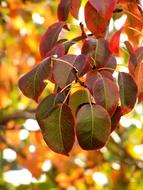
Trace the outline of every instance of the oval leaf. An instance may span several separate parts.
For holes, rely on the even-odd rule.
[[[46,143],[54,152],[62,154],[68,155],[68,154],[72,147],[74,142],[74,124],[75,126],[74,118],[72,114],[71,110],[67,105],[59,104],[58,104],[50,114],[48,117],[43,120],[40,120],[39,123],[40,126],[42,131],[43,137]]]
[[[62,29],[65,24],[64,22],[58,22],[50,26],[42,37],[40,43],[40,53],[42,58],[45,58],[47,53],[56,45],[59,34],[60,33]]]
[[[111,116],[113,115],[117,107],[119,98],[119,94],[117,85],[111,80],[107,78],[100,78],[96,80],[93,86],[93,96],[95,100],[96,103],[104,107],[108,112]]]
[[[118,82],[120,90],[119,89],[120,95],[121,105],[123,112],[123,114],[125,114],[131,111],[133,108],[136,102],[137,96],[137,86],[133,78],[128,73],[120,72],[118,78]]]
[[[51,75],[51,58],[47,58],[44,60],[39,64],[32,70],[20,78],[19,83],[19,87],[21,91],[22,91],[24,95],[35,100],[36,101],[38,101],[38,98],[46,86],[46,83],[44,83],[44,80],[49,78],[48,77]]]
[[[88,2],[87,2],[85,6],[84,12],[85,14],[85,21],[88,29],[94,34],[96,38],[102,38],[106,35],[105,34],[109,21],[100,16],[99,14],[93,6]]]
[[[108,113],[105,109],[98,105],[92,105],[88,104],[81,107],[77,114],[77,126],[76,130],[77,136],[78,141],[81,147],[86,150],[90,150],[102,148],[106,143],[109,137],[111,128],[111,120]]]

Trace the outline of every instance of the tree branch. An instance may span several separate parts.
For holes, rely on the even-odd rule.
[[[18,110],[13,113],[5,114],[4,112],[1,117],[0,115],[0,125],[4,125],[5,124],[9,121],[11,120],[24,119],[29,119],[30,118],[35,119],[35,113],[34,115],[35,111],[35,110],[30,111],[26,110],[22,111],[20,110]]]

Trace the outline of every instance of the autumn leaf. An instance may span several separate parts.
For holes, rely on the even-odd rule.
[[[101,16],[109,20],[112,16],[113,11],[115,8],[118,1],[119,0],[89,0],[90,4],[94,7]]]
[[[83,0],[71,0],[70,12],[72,16],[76,18],[77,19],[78,19],[79,9],[81,5],[81,1]]]
[[[69,56],[69,61],[67,61],[64,59],[54,59],[53,62],[53,73],[54,79],[61,89],[62,88],[63,88],[69,84],[76,79],[75,78],[74,72],[72,72],[73,70],[73,66],[70,62],[71,56]],[[72,57],[74,61],[75,57],[75,56]]]
[[[77,114],[77,121],[76,132],[78,141],[81,147],[86,150],[90,150],[102,148],[106,143],[108,140],[110,134],[111,126],[111,120],[108,113],[107,112],[104,108],[98,105],[92,105],[88,104],[83,106],[79,109],[79,110]]]
[[[41,120],[39,120],[39,124],[41,128],[44,140],[51,150],[52,149],[54,152],[66,155],[68,155],[68,154],[72,147],[74,142],[74,127],[75,123],[74,118],[72,114],[71,110],[68,105],[62,104],[58,104],[47,117]]]
[[[100,15],[94,7],[88,2],[87,2],[85,6],[84,12],[85,14],[85,21],[88,29],[93,33],[96,38],[103,38],[105,36],[105,32],[106,32],[109,21],[106,19],[100,16]]]
[[[44,98],[40,103],[37,108],[36,112],[36,116],[37,120],[42,120],[46,118],[47,116],[48,118],[48,116],[57,104],[62,103],[64,100],[64,95],[61,93],[57,94],[51,94]]]
[[[121,105],[122,109],[122,113],[125,114],[131,111],[133,108],[136,102],[137,96],[137,86],[134,80],[131,76],[130,74],[122,72],[120,72],[118,77],[118,81],[120,90],[119,89],[120,95]]]
[[[123,28],[121,28],[121,29],[114,33],[109,42],[109,47],[112,53],[117,54],[119,53],[120,37],[121,33]]]
[[[23,94],[29,98],[31,98],[35,100],[36,101],[38,101],[38,97],[39,97],[46,86],[46,83],[44,83],[44,80],[49,78],[51,74],[51,58],[46,58],[32,70],[23,76],[19,79],[19,87]]]
[[[92,100],[89,99],[89,97],[88,93],[86,89],[81,89],[83,90],[78,90],[71,95],[69,100],[69,104],[73,112],[74,113],[76,114],[81,105],[88,103]]]
[[[71,0],[60,0],[60,4],[59,2],[57,13],[58,11],[58,17],[59,21],[66,21],[68,17],[70,9],[71,4]]]
[[[42,58],[46,57],[46,54],[56,45],[59,34],[60,33],[62,29],[65,24],[64,22],[58,22],[50,26],[42,37],[40,43],[40,53]]]
[[[111,116],[113,115],[117,107],[119,98],[119,94],[117,85],[111,80],[107,78],[100,78],[96,80],[94,84],[92,89],[93,91],[93,96],[95,100],[96,103],[102,106],[108,111]]]
[[[116,128],[119,126],[119,122],[122,115],[122,108],[119,106],[117,106],[116,110],[111,118],[111,131],[112,133],[115,129],[116,131]]]

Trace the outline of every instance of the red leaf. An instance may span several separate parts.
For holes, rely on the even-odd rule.
[[[113,115],[111,119],[111,132],[112,132],[118,127],[120,119],[122,115],[122,110],[120,106],[117,106],[116,110]]]
[[[138,102],[141,102],[143,99],[143,63],[141,62],[137,64],[134,74],[134,78],[136,82],[138,89]]]
[[[56,83],[61,88],[63,88],[69,84],[74,80],[75,80],[75,76],[73,72],[71,71],[73,71],[73,67],[72,63],[76,58],[76,56],[74,55],[64,55],[66,56],[56,59],[53,60],[53,73],[54,79]]]
[[[90,62],[89,57],[86,56],[82,54],[80,55],[78,55],[75,60],[73,65],[75,66],[78,71],[78,73],[79,77],[83,76],[86,72],[87,73],[90,68]]]
[[[57,40],[60,32],[61,32],[62,29],[65,24],[64,22],[58,22],[50,26],[42,37],[40,43],[40,53],[42,58],[46,57],[46,54],[57,44]]]
[[[64,44],[59,44],[57,45],[51,49],[52,50],[48,52],[45,57],[49,57],[53,55],[56,55],[58,57],[62,57],[65,53],[65,48]]]
[[[130,55],[129,65],[128,63],[129,70],[132,75],[134,75],[136,67],[137,67],[137,65],[141,63],[143,59],[143,47],[141,47],[137,48],[134,52],[133,50]]]
[[[44,82],[45,79],[48,79],[51,74],[51,58],[46,58],[32,70],[20,78],[19,83],[19,87],[23,94],[29,98],[31,98],[35,100],[36,101],[38,101],[38,98],[44,89],[46,85]]]
[[[125,41],[124,44],[125,42],[126,47],[128,50],[130,54],[134,51],[134,48],[133,47],[129,41]]]
[[[103,69],[111,72],[112,74],[116,68],[117,65],[115,57],[111,54],[111,52],[109,48],[109,44],[107,40],[101,39],[100,38],[97,42],[96,50],[95,51],[92,55],[92,58],[95,59],[96,65],[95,65],[98,70],[100,69],[104,70]]]
[[[99,73],[97,70],[92,70],[88,72],[86,76],[85,83],[85,84],[88,88],[91,94],[93,95],[93,86],[97,79],[104,78],[110,79],[110,80],[114,81],[113,77],[111,72],[103,70],[102,69]]]
[[[36,110],[36,116],[37,120],[42,120],[49,116],[49,115],[53,109],[54,109],[56,105],[63,102],[64,100],[64,95],[60,93],[61,94],[51,94],[46,97],[41,101]]]
[[[112,14],[115,8],[118,1],[119,0],[89,0],[89,1],[91,4],[97,11],[101,16],[109,20],[112,16]]]
[[[72,147],[74,143],[74,129],[75,123],[74,118],[72,114],[71,110],[68,105],[62,104],[58,104],[58,105],[54,107],[54,108],[46,118],[38,121],[42,131],[43,137],[46,143],[53,151],[61,154],[68,155],[68,154]]]
[[[71,83],[72,81],[76,79],[74,72],[75,68],[77,70],[79,77],[83,76],[89,69],[90,68],[90,64],[87,57],[86,56],[81,54],[82,55],[65,55],[59,59],[54,59],[53,64],[54,62],[53,73],[54,79],[59,86],[59,87],[63,88],[67,85]]]
[[[71,0],[60,0],[60,2],[58,6],[58,17],[59,21],[66,21],[68,17],[71,4]]]
[[[114,81],[114,79],[111,72],[105,70],[101,70],[99,73],[101,74],[103,78],[107,78],[113,81]]]
[[[86,40],[85,38],[81,51],[82,54],[88,55],[94,51],[96,47],[97,40],[93,37],[88,37]]]
[[[134,78],[134,79],[136,82],[138,89],[138,102],[141,102],[143,99],[143,62],[142,64],[143,56],[143,47],[140,47],[138,48],[134,51],[131,52],[130,57],[130,58],[128,66],[129,67],[129,71]]]
[[[111,120],[107,111],[102,107],[98,105],[94,105],[86,104],[80,108],[77,114],[77,124],[76,128],[77,138],[80,145],[83,149],[88,150],[99,149],[103,147],[106,143],[108,140],[110,134],[111,126]]]
[[[122,29],[121,27],[121,29],[114,33],[114,34],[109,42],[109,47],[112,53],[118,54],[119,52],[120,37],[120,36]]]
[[[121,107],[123,111],[121,112],[124,114],[125,114],[131,111],[133,108],[136,102],[137,96],[137,86],[133,78],[128,73],[120,72],[118,78],[118,82],[120,90],[119,92],[120,92]]]
[[[111,116],[113,115],[117,107],[119,98],[119,93],[117,85],[111,80],[107,78],[100,78],[96,80],[93,86],[93,96],[95,100],[96,103],[104,107],[108,112]]]
[[[80,6],[81,4],[81,0],[71,0],[71,4],[70,11],[71,15],[77,19],[78,19],[78,15]]]
[[[93,85],[96,81],[97,79],[102,77],[99,72],[96,71],[98,70],[92,70],[88,72],[86,76],[85,84],[88,88],[91,94],[93,94],[92,90],[93,86]]]
[[[99,14],[93,6],[88,2],[87,2],[85,6],[84,12],[85,14],[85,21],[88,29],[94,34],[96,38],[103,38],[105,35],[106,30],[108,26],[109,21],[106,19],[100,16]]]

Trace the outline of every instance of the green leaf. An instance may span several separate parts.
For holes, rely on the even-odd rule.
[[[118,104],[119,96],[118,88],[116,84],[116,83],[111,80],[107,78],[101,78],[97,79],[93,86],[93,96],[95,100],[96,103],[102,106],[108,111],[111,116],[113,115],[116,109]]]
[[[70,97],[69,104],[74,114],[75,112],[75,115],[78,109],[82,104],[89,103],[90,99],[89,101],[88,93],[86,89],[81,89],[83,90],[79,90],[73,93]]]
[[[120,94],[121,105],[123,112],[123,114],[125,114],[131,111],[133,108],[136,102],[137,96],[137,86],[134,80],[130,74],[122,72],[120,72],[118,78],[118,80],[120,91],[119,90]]]
[[[62,103],[64,100],[64,95],[62,94],[51,94],[49,95],[42,100],[37,108],[36,112],[36,116],[37,120],[45,119],[47,116],[48,118],[48,116],[57,104]]]
[[[38,122],[40,126],[42,131],[43,137],[46,143],[49,146],[50,150],[51,148],[54,152],[66,155],[68,155],[68,154],[72,147],[74,142],[74,127],[75,123],[74,118],[72,114],[71,110],[69,106],[64,104],[58,104],[46,118],[42,120],[39,120]]]
[[[93,105],[87,104],[83,106],[82,106],[78,112],[77,115],[77,125],[76,129],[77,137],[79,143],[82,148],[86,150],[98,149],[103,147],[106,143],[109,137],[111,128],[111,120],[108,113],[104,108],[99,105]]]
[[[51,58],[46,58],[32,70],[23,76],[19,79],[19,87],[23,94],[29,98],[31,98],[35,100],[36,101],[38,101],[38,98],[44,89],[46,85],[46,83],[44,83],[44,80],[49,78],[48,77],[51,75]]]

